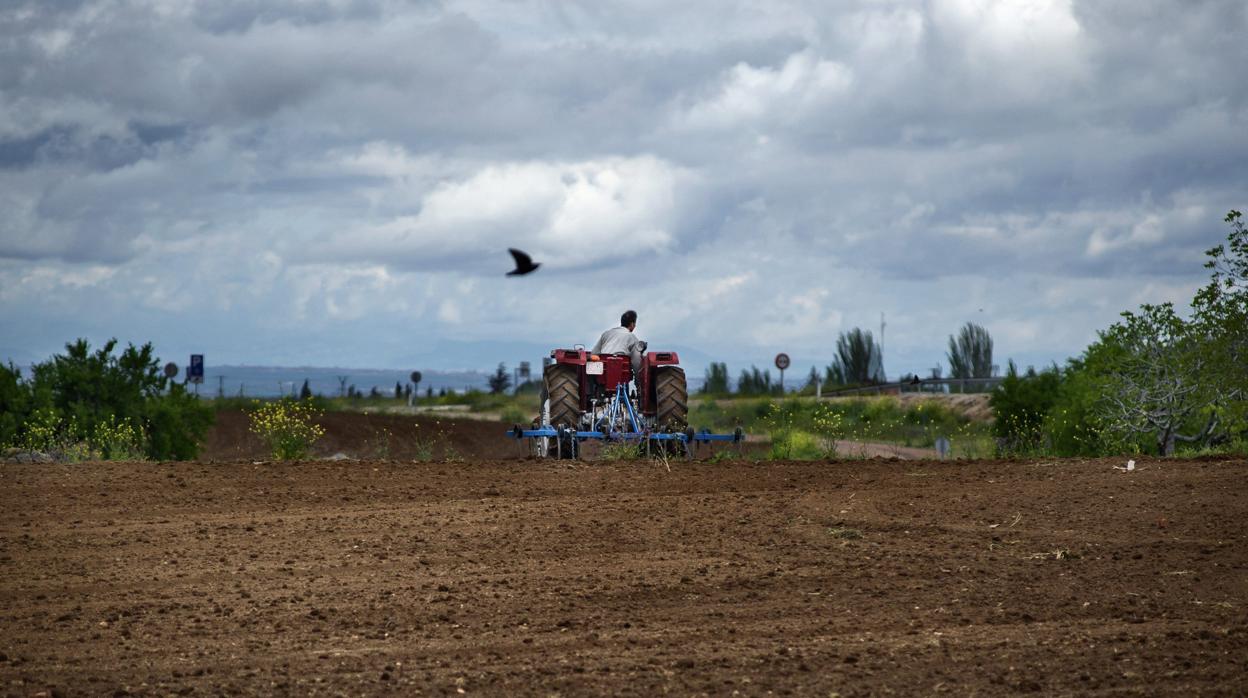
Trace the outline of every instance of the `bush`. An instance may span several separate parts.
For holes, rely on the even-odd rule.
[[[0,443],[18,443],[37,450],[74,451],[76,457],[182,459],[194,458],[213,419],[212,410],[162,375],[150,343],[138,348],[131,344],[119,354],[113,354],[118,342],[111,340],[94,353],[85,339],[66,345],[66,353],[34,366],[30,380],[24,380],[14,366],[0,367]]]
[[[992,431],[998,442],[998,450],[1005,453],[1018,454],[1033,453],[1045,446],[1043,425],[1057,400],[1057,391],[1062,379],[1061,373],[1056,367],[1037,373],[1033,368],[1020,375],[1015,364],[1010,361],[1006,377],[989,398],[995,417]]]
[[[312,445],[324,434],[324,429],[313,421],[321,415],[309,401],[299,402],[285,398],[277,401],[262,403],[250,413],[251,431],[260,437],[276,460],[294,460],[306,458]]]

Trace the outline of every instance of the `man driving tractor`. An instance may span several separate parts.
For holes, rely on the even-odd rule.
[[[613,354],[630,356],[634,377],[640,374],[643,356],[647,348],[647,343],[638,339],[634,332],[636,327],[637,313],[631,309],[622,314],[619,327],[614,327],[605,331],[591,350],[591,354]]]

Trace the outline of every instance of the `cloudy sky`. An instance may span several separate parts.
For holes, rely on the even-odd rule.
[[[599,0],[0,0],[0,356],[22,363],[46,358],[73,337],[151,341],[167,359],[200,350],[216,363],[389,367],[482,367],[556,345],[591,342],[629,306],[640,312],[642,338],[738,364],[786,351],[798,362],[828,360],[838,332],[887,320],[885,364],[890,376],[943,363],[946,338],[967,320],[985,325],[996,339],[997,358],[1037,364],[1078,354],[1119,312],[1144,302],[1185,301],[1203,280],[1202,251],[1226,237],[1225,211],[1248,206],[1248,11],[1243,0],[713,0],[606,2]],[[527,250],[544,266],[529,278],[506,278],[509,245]]]

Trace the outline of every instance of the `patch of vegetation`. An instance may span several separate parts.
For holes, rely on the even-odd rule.
[[[116,354],[117,340],[113,339],[94,352],[84,339],[66,345],[66,351],[32,367],[31,377],[25,379],[14,365],[0,366],[0,445],[15,445],[34,450],[51,451],[69,460],[150,458],[159,460],[195,458],[214,416],[213,409],[165,377],[149,343],[137,348],[133,344]]]
[[[1206,268],[1213,270],[1208,285],[1196,292],[1189,317],[1182,316],[1172,304],[1148,305],[1121,314],[1122,319],[1100,333],[1097,341],[1064,367],[1020,375],[1014,366],[992,396],[999,450],[1004,453],[1032,455],[1089,456],[1151,452],[1166,456],[1182,453],[1219,452],[1248,453],[1248,234],[1239,211],[1230,211],[1225,220],[1232,228],[1225,244],[1208,250]]]
[[[600,451],[600,459],[610,461],[634,461],[642,459],[644,455],[642,448],[635,442],[626,441],[604,442]]]
[[[991,452],[990,424],[973,420],[934,400],[903,404],[893,396],[824,400],[796,397],[780,400],[765,398],[714,399],[705,397],[691,404],[690,423],[697,429],[706,428],[716,432],[729,432],[739,426],[749,433],[768,433],[772,445],[767,457],[773,459],[821,459],[839,457],[839,441],[866,441],[926,448],[934,447],[936,439],[943,436],[951,441],[955,456],[984,455]]]
[[[863,538],[863,533],[857,529],[845,527],[831,527],[826,531],[830,536],[834,538],[846,540],[855,540]]]
[[[307,457],[313,444],[324,435],[324,429],[314,421],[322,414],[310,402],[285,399],[261,403],[257,401],[255,408],[248,413],[251,421],[251,431],[260,437],[275,460],[299,460]]]

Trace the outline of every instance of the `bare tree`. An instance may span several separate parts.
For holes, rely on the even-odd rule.
[[[978,324],[968,322],[961,328],[956,339],[950,334],[947,358],[950,368],[951,378],[988,378],[992,376],[993,365],[992,361],[993,349],[993,341],[987,330]]]

